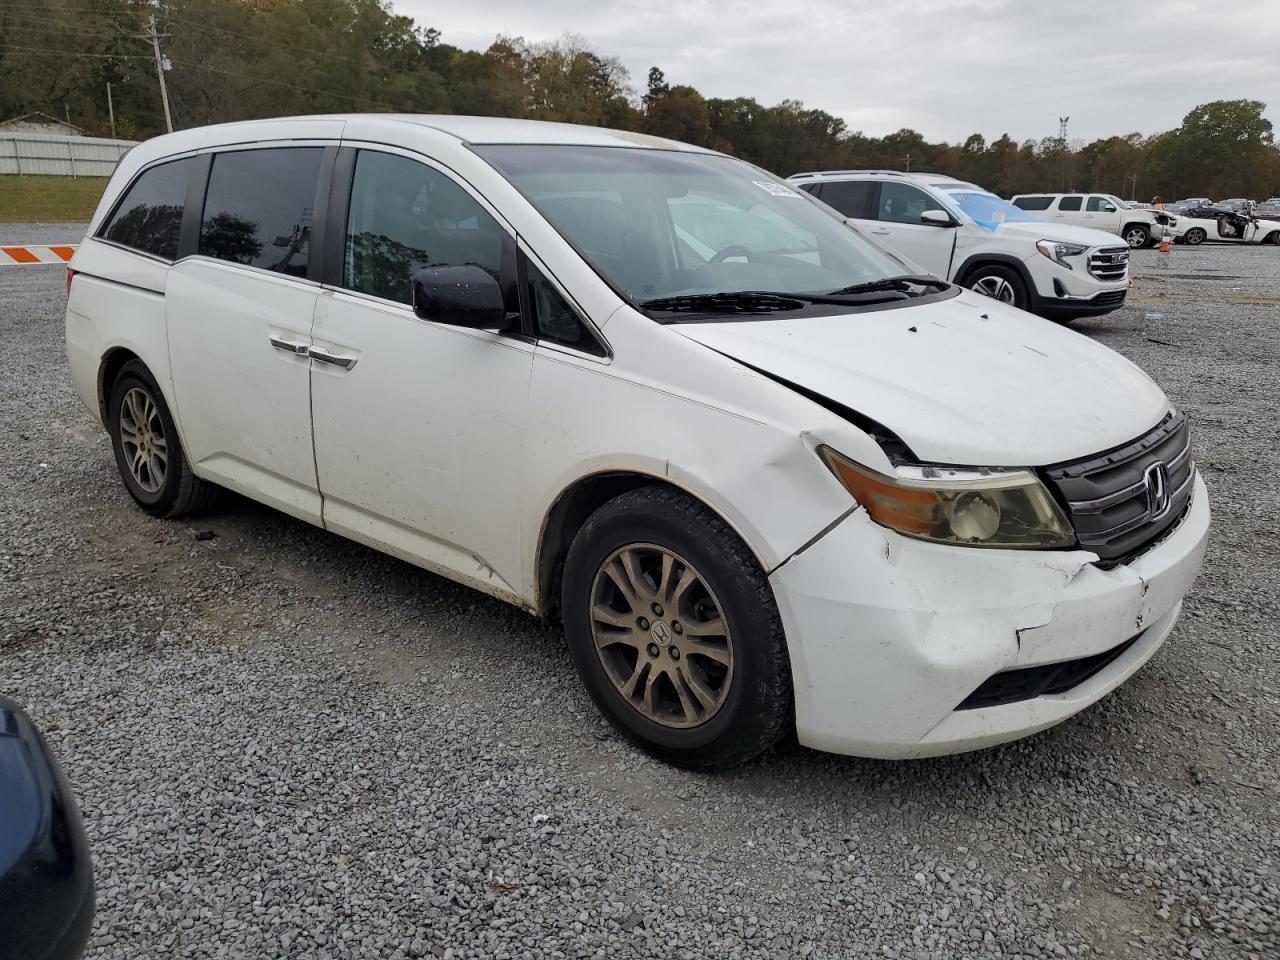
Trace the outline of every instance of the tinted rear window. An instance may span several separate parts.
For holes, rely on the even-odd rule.
[[[198,252],[207,256],[295,276],[306,277],[311,226],[323,149],[318,147],[288,147],[219,153],[213,160],[205,202]]]
[[[1063,196],[1058,205],[1058,209],[1064,211],[1080,211],[1082,204],[1082,196]]]
[[[105,239],[170,260],[176,259],[187,188],[196,158],[186,158],[150,167],[129,188],[100,234]]]
[[[1031,211],[1048,209],[1052,201],[1052,197],[1042,196],[1031,196],[1027,197],[1019,197],[1012,202],[1021,209]]]

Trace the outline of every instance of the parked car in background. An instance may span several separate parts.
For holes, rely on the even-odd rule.
[[[1176,201],[1183,206],[1189,208],[1211,205],[1212,201],[1206,197],[1192,197]]]
[[[1062,225],[1048,225],[978,186],[939,175],[885,171],[830,171],[795,174],[789,182],[825,203],[879,241],[885,243],[934,275],[1042,316],[1062,320],[1107,313],[1122,306],[1128,290],[1128,250],[1119,238],[1103,232]]]
[[[1221,240],[1256,243],[1280,244],[1280,222],[1269,218],[1262,218],[1242,212],[1236,212],[1217,204],[1190,208],[1181,215],[1174,229],[1174,240],[1194,246],[1209,240]]]
[[[0,695],[0,960],[75,960],[82,955],[90,933],[95,906],[95,893],[91,862],[81,815],[71,791],[43,737],[23,709],[13,700]]]
[[[1273,220],[1280,219],[1280,199],[1264,201],[1252,210],[1252,214],[1255,218],[1260,219]]]
[[[1214,205],[1228,210],[1232,212],[1238,212],[1248,213],[1256,206],[1256,202],[1252,200],[1244,198],[1234,198],[1218,201]]]
[[[1047,193],[1016,195],[1011,201],[1014,205],[1049,222],[1100,229],[1123,238],[1130,248],[1137,249],[1158,243],[1175,217],[1165,212],[1131,207],[1124,201],[1112,195],[1094,194],[1056,194]]]
[[[362,115],[257,121],[188,130],[143,141],[122,159],[70,264],[65,349],[77,393],[107,429],[122,483],[143,512],[166,518],[208,509],[219,485],[563,623],[571,655],[596,705],[624,734],[670,762],[704,768],[744,761],[795,730],[804,745],[867,756],[911,757],[973,749],[1041,731],[1095,702],[1139,670],[1169,636],[1203,556],[1211,508],[1192,453],[1189,421],[1136,365],[1101,344],[933,276],[879,245],[823,203],[752,165],[712,151],[624,131],[496,118]],[[969,226],[1026,238],[1018,256],[1097,290],[1091,271],[1124,270],[1125,259],[1094,261],[1095,231],[1047,227],[971,184],[876,180],[878,202],[923,206],[914,221],[958,246]]]

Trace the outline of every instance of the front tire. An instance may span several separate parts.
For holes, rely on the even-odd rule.
[[[111,388],[108,427],[118,469],[129,493],[144,512],[156,517],[175,518],[207,509],[218,489],[192,473],[179,440],[177,430],[162,393],[150,372],[141,361],[133,360],[124,365]]]
[[[586,688],[603,714],[624,735],[665,762],[694,769],[719,769],[741,763],[772,747],[793,725],[792,684],[781,619],[767,578],[753,554],[721,518],[687,495],[664,487],[648,487],[626,492],[599,508],[578,531],[566,559],[562,588],[562,614],[572,656]]]
[[[1183,236],[1183,240],[1187,245],[1197,246],[1203,243],[1207,237],[1206,231],[1201,228],[1191,228]]]
[[[1020,275],[1011,268],[996,264],[976,267],[968,276],[965,285],[982,295],[1024,310],[1029,310],[1029,299],[1026,287]]]
[[[1131,224],[1125,228],[1124,238],[1131,249],[1141,249],[1147,246],[1151,240],[1151,234],[1147,227],[1140,224]]]

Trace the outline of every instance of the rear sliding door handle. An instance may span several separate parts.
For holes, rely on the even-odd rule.
[[[304,357],[308,355],[311,346],[305,342],[293,341],[274,336],[270,336],[269,341],[274,348],[281,351],[295,355]]]
[[[352,369],[355,365],[357,361],[356,357],[350,356],[331,354],[314,346],[310,346],[310,356],[312,360],[336,366],[346,370]]]

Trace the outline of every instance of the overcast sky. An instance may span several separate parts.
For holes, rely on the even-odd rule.
[[[961,141],[975,131],[991,140],[1008,131],[1016,140],[1057,135],[1057,117],[1070,116],[1070,140],[1134,132],[1150,133],[1175,127],[1192,106],[1215,99],[1256,99],[1268,103],[1267,117],[1280,127],[1280,0],[907,0],[810,0],[795,6],[764,0],[478,0],[392,0],[394,9],[442,32],[445,43],[482,50],[500,33],[536,41],[577,32],[599,53],[618,56],[630,71],[637,92],[643,92],[649,66],[658,65],[671,83],[688,83],[710,97],[749,96],[769,105],[790,97],[844,118],[851,129],[878,136],[909,126],[933,140]]]

